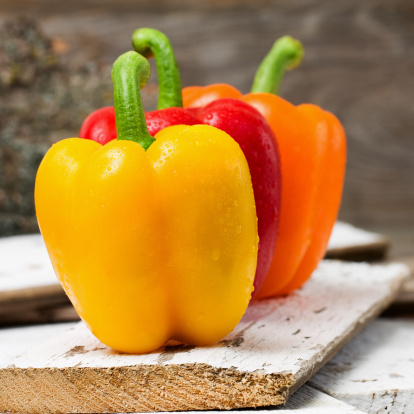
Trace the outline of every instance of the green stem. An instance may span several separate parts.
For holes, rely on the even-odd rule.
[[[159,82],[159,88],[158,109],[163,109],[173,107],[183,107],[181,87],[181,81],[178,67],[170,41],[163,33],[157,30],[149,28],[141,28],[134,32],[132,38],[132,43],[135,50],[146,58],[155,57],[156,64]]]
[[[265,92],[277,95],[278,91],[286,69],[293,69],[299,65],[303,56],[303,48],[301,43],[297,40],[289,36],[283,36],[275,42],[269,53],[265,56],[256,73],[251,92]]]
[[[150,76],[150,66],[148,61],[136,52],[130,51],[120,56],[113,65],[112,72],[112,78],[114,86],[114,100],[117,134],[117,140],[130,140],[140,144],[146,151],[155,139],[149,133],[147,127],[139,89],[145,86]]]

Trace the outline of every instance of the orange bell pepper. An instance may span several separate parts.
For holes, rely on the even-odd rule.
[[[258,69],[251,93],[243,95],[234,87],[224,84],[217,84],[204,87],[188,87],[183,89],[183,99],[184,107],[193,107],[204,106],[216,99],[229,97],[242,100],[256,108],[266,119],[274,132],[280,150],[282,174],[282,186],[279,234],[271,267],[256,298],[286,294],[301,286],[306,282],[325,254],[329,237],[338,214],[343,186],[346,158],[346,140],[344,131],[338,119],[332,114],[315,105],[303,104],[296,107],[276,94],[285,70],[296,67],[300,62],[303,55],[302,45],[288,35],[276,41]]]

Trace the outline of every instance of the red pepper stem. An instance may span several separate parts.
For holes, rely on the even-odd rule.
[[[293,69],[299,65],[303,56],[303,46],[299,41],[289,36],[283,36],[276,41],[269,53],[265,56],[256,73],[251,92],[265,92],[277,95],[281,81],[282,81],[285,71],[287,70]]]
[[[134,51],[130,51],[120,56],[113,65],[112,72],[112,78],[114,86],[114,100],[117,136],[117,140],[130,140],[140,144],[146,151],[155,139],[149,134],[146,123],[145,116],[140,94],[140,89],[144,87],[150,76],[150,66],[148,60]]]
[[[181,87],[181,81],[178,67],[170,41],[163,33],[157,30],[149,28],[141,28],[134,32],[132,38],[132,43],[135,50],[146,58],[155,57],[156,64],[159,82],[159,87],[158,110],[173,107],[183,107]]]

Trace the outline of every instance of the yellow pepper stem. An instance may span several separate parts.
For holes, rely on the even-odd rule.
[[[130,51],[120,56],[115,62],[112,69],[112,78],[114,86],[114,101],[116,122],[117,136],[117,140],[130,140],[139,144],[146,150],[155,140],[149,133],[147,127],[141,98],[139,90],[145,86],[150,76],[150,66],[148,60],[134,51]]]

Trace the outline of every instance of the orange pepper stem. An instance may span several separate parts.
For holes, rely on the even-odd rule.
[[[135,50],[146,58],[155,57],[159,82],[159,94],[157,110],[168,108],[177,107],[183,108],[183,104],[181,88],[181,81],[178,67],[172,46],[168,38],[161,32],[157,30],[149,28],[142,28],[135,31],[132,36],[132,43]]]
[[[112,78],[114,86],[114,100],[117,136],[117,140],[130,140],[139,144],[146,150],[155,140],[149,133],[147,127],[143,107],[139,90],[145,86],[150,76],[150,66],[147,59],[135,52],[131,51],[120,56],[113,65],[112,72]]]
[[[303,46],[299,41],[289,36],[283,36],[276,41],[270,51],[265,57],[257,70],[251,90],[251,92],[265,92],[277,95],[281,81],[282,81],[285,71],[288,70],[293,69],[299,65],[303,56]]]

